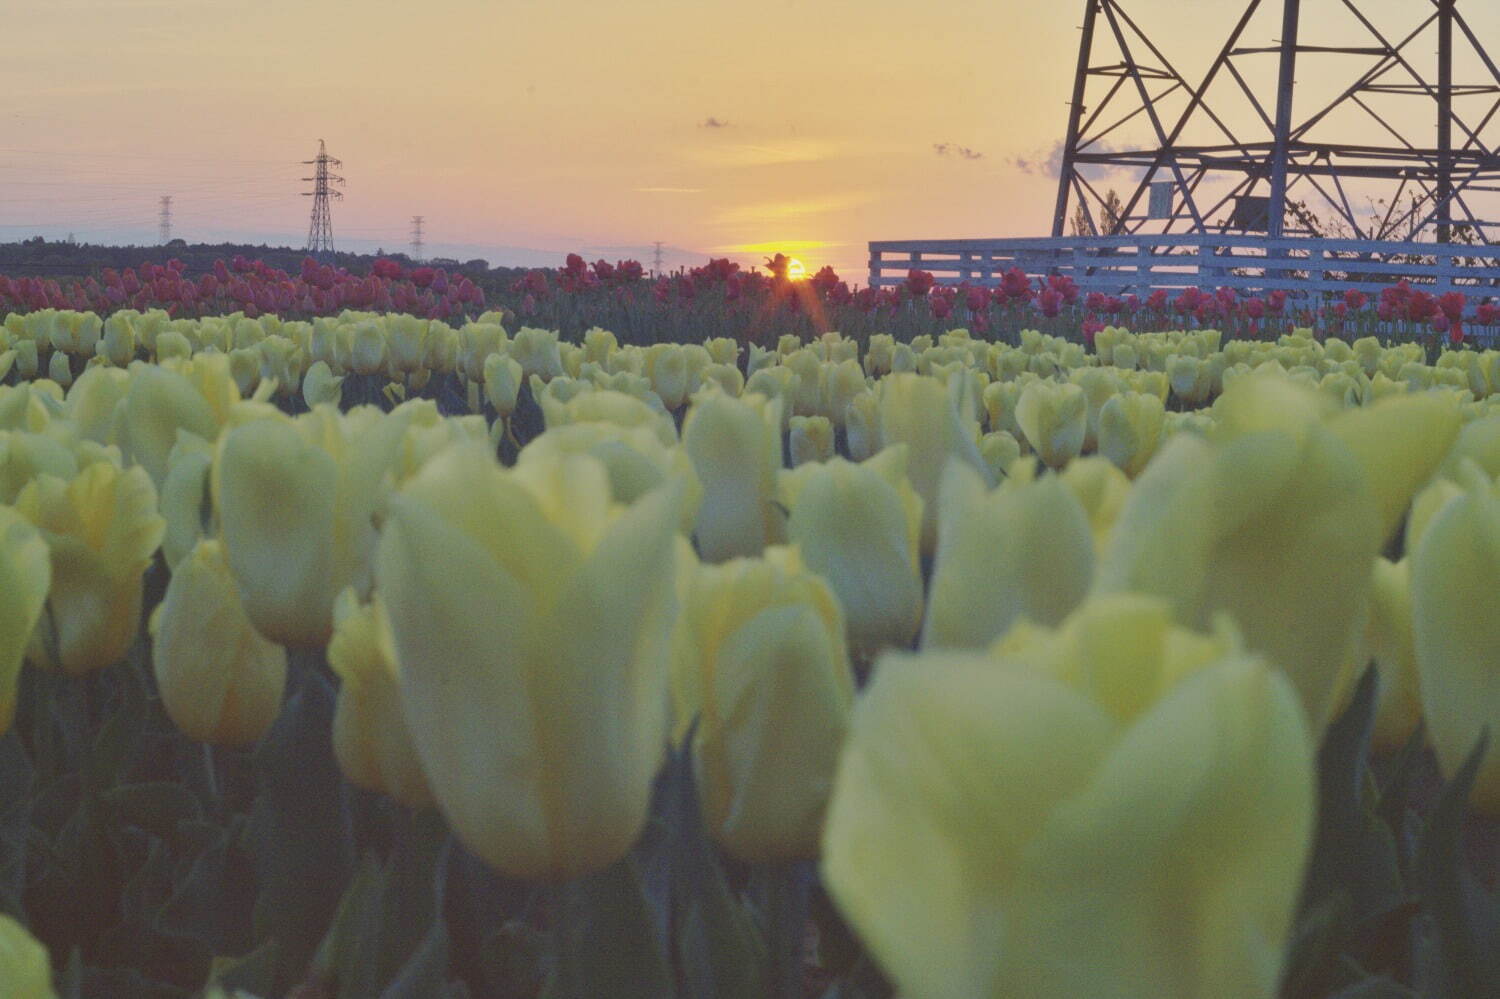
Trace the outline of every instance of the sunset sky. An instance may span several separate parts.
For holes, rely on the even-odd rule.
[[[672,265],[724,254],[751,264],[780,248],[861,279],[868,240],[1046,234],[1056,185],[1046,168],[1063,135],[1083,1],[1011,2],[1000,0],[797,2],[458,0],[336,2],[332,0],[11,0],[5,20],[6,58],[0,66],[0,240],[72,234],[81,241],[154,243],[159,196],[173,195],[173,235],[197,242],[236,240],[303,246],[310,199],[300,196],[319,137],[343,163],[345,200],[333,204],[335,244],[341,248],[405,250],[413,214],[426,217],[428,254],[550,265],[574,249],[593,257],[643,256],[661,239]],[[1195,80],[1243,7],[1241,0],[1198,3],[1127,0],[1124,6]],[[1401,36],[1430,9],[1427,0],[1362,0],[1359,6],[1393,36]],[[1304,42],[1338,29],[1333,0],[1304,0]],[[1460,0],[1459,7],[1500,55],[1500,14],[1488,3]],[[1277,32],[1281,4],[1268,1],[1254,43],[1267,45]]]

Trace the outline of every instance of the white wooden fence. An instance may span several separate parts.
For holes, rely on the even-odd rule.
[[[1160,287],[1171,291],[1191,286],[1209,289],[1228,286],[1249,296],[1280,288],[1296,296],[1341,294],[1352,287],[1374,296],[1401,278],[1435,295],[1456,289],[1468,297],[1468,312],[1487,297],[1500,298],[1500,246],[1298,238],[1272,239],[1250,235],[1154,234],[1102,237],[871,241],[869,283],[873,287],[899,285],[911,269],[929,271],[939,283],[994,286],[1005,271],[1017,266],[1033,279],[1051,274],[1069,275],[1083,292],[1145,296]]]

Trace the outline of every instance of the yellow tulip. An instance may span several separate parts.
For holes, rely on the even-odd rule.
[[[122,449],[131,460],[143,467],[158,486],[164,480],[169,453],[176,442],[178,430],[183,429],[209,442],[217,438],[220,424],[213,409],[205,398],[183,374],[155,365],[138,364],[131,368],[131,383],[125,399],[125,412],[119,428]]]
[[[704,493],[695,528],[700,554],[705,561],[718,562],[732,557],[758,554],[767,546],[784,540],[784,515],[775,502],[776,473],[782,468],[781,401],[751,393],[736,399],[715,391],[697,395],[683,425],[683,445],[692,461]]]
[[[509,353],[521,366],[527,379],[534,375],[548,381],[564,374],[559,347],[557,331],[523,327],[516,334],[509,346]]]
[[[1411,602],[1414,642],[1421,700],[1429,736],[1444,774],[1451,777],[1474,747],[1486,725],[1493,740],[1500,729],[1500,673],[1493,667],[1500,653],[1500,500],[1484,472],[1470,461],[1460,469],[1465,492],[1449,501],[1434,515],[1411,553]],[[1500,814],[1500,754],[1490,750],[1482,760],[1470,801],[1474,809],[1488,815]]]
[[[955,379],[946,385],[935,378],[908,373],[896,373],[882,379],[876,384],[879,396],[880,440],[883,447],[902,442],[908,446],[908,477],[924,503],[921,550],[924,555],[933,553],[938,543],[938,495],[945,465],[951,457],[970,466],[988,486],[991,473],[978,448],[978,427],[969,417],[967,394],[972,386],[966,379]]]
[[[310,409],[322,404],[340,405],[342,398],[342,386],[343,376],[334,376],[330,367],[325,361],[317,360],[310,366],[303,380],[302,389],[303,398]]]
[[[1367,636],[1367,645],[1377,667],[1379,683],[1373,743],[1378,750],[1395,751],[1402,747],[1421,720],[1422,706],[1413,635],[1413,613],[1410,558],[1393,563],[1383,558],[1374,561],[1371,616]]]
[[[38,664],[76,674],[113,665],[123,659],[137,635],[143,595],[143,576],[163,536],[165,522],[157,511],[157,494],[143,469],[122,470],[108,461],[91,463],[70,481],[43,474],[26,486],[15,501],[17,512],[41,529],[49,549],[52,574],[46,609],[27,654]]]
[[[1130,481],[1120,469],[1105,459],[1095,455],[1074,460],[1058,477],[1079,501],[1089,521],[1095,541],[1096,552],[1102,554],[1106,549],[1116,521],[1130,491]]]
[[[1038,381],[1026,386],[1015,407],[1016,420],[1028,444],[1049,467],[1059,470],[1081,452],[1087,428],[1088,401],[1083,389],[1074,384]]]
[[[387,365],[387,348],[385,330],[377,320],[364,320],[354,326],[351,337],[349,366],[355,373],[368,376],[384,371]]]
[[[506,420],[515,410],[523,377],[523,367],[508,354],[494,353],[486,358],[483,365],[485,396],[498,415]]]
[[[8,915],[0,913],[0,980],[5,983],[5,995],[11,999],[56,999],[57,994],[53,988],[51,962],[46,948],[28,932],[24,925]]]
[[[273,723],[280,710],[288,670],[285,649],[259,635],[247,618],[218,540],[203,539],[175,569],[163,599],[151,616],[152,658],[157,684],[168,716],[184,735],[196,741],[242,747],[256,742]]]
[[[349,582],[347,558],[339,560],[335,548],[339,470],[338,460],[289,419],[275,418],[250,421],[229,431],[219,442],[213,481],[228,564],[238,583],[247,613],[261,634],[284,645],[314,647],[326,642],[332,627],[333,596]]]
[[[595,459],[577,455],[503,472],[483,445],[458,444],[439,453],[391,500],[377,555],[378,590],[385,602],[398,661],[404,717],[436,801],[460,839],[490,866],[513,877],[570,879],[606,867],[628,852],[642,828],[668,734],[667,657],[674,612],[674,538],[682,492],[672,483],[625,507],[612,503],[607,469]]]
[[[779,475],[779,493],[789,512],[786,536],[797,546],[807,567],[826,578],[844,609],[850,646],[867,653],[887,645],[906,646],[921,622],[923,595],[918,549],[923,502],[906,478],[907,447],[899,444],[858,465],[836,457],[825,464],[808,464]]]
[[[422,367],[426,352],[426,341],[433,321],[422,319],[411,315],[397,314],[383,317],[391,367],[394,372],[409,374]]]
[[[1020,457],[1021,451],[1019,441],[1011,434],[1005,431],[991,431],[983,436],[980,441],[980,452],[994,479],[999,481],[1007,476],[1010,468]]]
[[[873,681],[854,708],[823,835],[823,877],[835,902],[904,996],[961,999],[983,996],[1069,997],[1267,997],[1276,991],[1314,826],[1313,744],[1296,696],[1284,677],[1257,657],[1169,627],[1170,611],[1163,603],[1129,596],[1087,608],[1055,636],[1042,632],[998,657],[974,653],[887,654],[876,664]]]
[[[879,425],[879,397],[872,391],[867,390],[855,395],[849,402],[844,415],[847,447],[850,460],[858,462],[863,461],[877,453],[881,448]]]
[[[811,462],[823,462],[835,457],[835,434],[833,424],[825,416],[795,416],[791,418],[788,446],[790,464],[794,467]]]
[[[1099,416],[1098,453],[1112,462],[1133,478],[1139,475],[1156,452],[1161,441],[1165,414],[1163,404],[1157,396],[1138,392],[1127,392],[1112,397],[1102,405]]]
[[[677,410],[688,396],[690,389],[690,377],[687,365],[688,359],[683,347],[673,344],[657,344],[652,349],[655,353],[650,367],[652,387],[668,410]]]
[[[397,660],[384,604],[378,593],[370,603],[360,604],[352,587],[341,592],[335,604],[335,628],[327,651],[328,663],[341,680],[332,733],[335,756],[344,775],[352,784],[383,793],[407,807],[421,808],[433,805],[433,798],[402,714]]]
[[[84,372],[74,383],[67,394],[65,412],[74,423],[80,437],[103,444],[115,443],[117,423],[125,411],[122,402],[127,394],[131,380],[130,373],[119,368],[95,367]]]
[[[844,642],[844,623],[838,602],[824,581],[804,568],[794,548],[771,547],[761,559],[735,559],[718,566],[700,567],[689,591],[677,635],[673,682],[679,732],[695,716],[693,759],[704,818],[711,835],[734,856],[749,863],[815,857],[830,786],[853,695],[853,679]]]
[[[202,439],[180,430],[178,441],[169,454],[167,471],[161,490],[159,509],[166,523],[162,543],[163,556],[169,568],[174,570],[205,534],[216,533],[209,482],[214,448]]]
[[[1171,599],[1184,625],[1205,628],[1221,610],[1233,616],[1249,647],[1288,671],[1315,726],[1328,722],[1340,681],[1357,655],[1368,610],[1371,561],[1382,549],[1384,525],[1410,502],[1411,491],[1435,469],[1457,428],[1442,407],[1418,398],[1392,400],[1325,421],[1320,397],[1280,375],[1256,373],[1236,381],[1215,404],[1216,423],[1209,440],[1182,433],[1171,439],[1135,483],[1116,524],[1111,548],[1101,561],[1098,583],[1100,590],[1149,592]]]
[[[51,580],[51,568],[48,547],[37,528],[9,506],[0,506],[0,591],[7,595],[0,603],[0,734],[7,732],[14,718],[19,676],[26,648],[43,610]]]
[[[1032,482],[1007,481],[991,492],[980,477],[955,459],[944,474],[940,499],[939,537],[921,642],[923,648],[976,648],[985,646],[1022,617],[1048,626],[1058,623],[1082,601],[1089,588],[1095,563],[1094,539],[1087,514],[1075,495],[1053,474]]]
[[[702,498],[702,489],[690,458],[681,446],[663,444],[653,429],[641,426],[625,427],[610,423],[592,422],[569,424],[547,431],[531,441],[519,453],[517,465],[537,462],[554,463],[567,455],[587,454],[601,461],[607,469],[613,500],[627,506],[673,479],[678,480],[683,490],[681,530],[686,534],[691,533]]]

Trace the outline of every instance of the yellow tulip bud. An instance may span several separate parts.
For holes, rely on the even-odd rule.
[[[703,560],[714,563],[739,555],[753,555],[784,539],[784,516],[775,501],[776,475],[782,466],[781,401],[750,393],[735,400],[721,393],[706,393],[696,397],[683,425],[683,445],[692,461],[704,492],[695,531]]]
[[[851,401],[868,390],[865,375],[857,360],[850,359],[826,366],[826,393],[824,401],[826,409],[825,415],[836,425],[843,426],[848,407]]]
[[[523,375],[522,366],[508,354],[496,353],[485,358],[483,365],[485,395],[490,404],[501,418],[507,418],[515,411]]]
[[[205,441],[184,431],[179,431],[179,438],[169,455],[167,472],[162,486],[159,507],[166,524],[162,542],[163,557],[173,571],[206,533],[216,533],[209,484],[214,448]]]
[[[1133,478],[1140,474],[1157,450],[1161,441],[1165,412],[1161,400],[1154,395],[1135,392],[1128,392],[1112,397],[1101,406],[1098,433],[1098,452]]]
[[[527,379],[534,375],[546,381],[561,376],[565,373],[562,365],[557,332],[523,326],[516,334],[509,346],[509,353],[521,366]]]
[[[904,373],[890,375],[877,383],[879,395],[880,435],[882,446],[900,443],[908,444],[908,476],[924,503],[921,549],[924,555],[935,551],[938,539],[938,492],[944,466],[951,457],[969,465],[988,486],[991,472],[978,450],[978,427],[968,416],[967,393],[971,386],[965,379],[956,379],[947,386],[935,378]]]
[[[202,540],[175,569],[161,603],[153,613],[150,622],[153,668],[166,712],[184,735],[201,742],[234,746],[252,745],[271,725],[279,713],[287,675],[287,660],[284,648],[260,636],[247,618],[218,540]]]
[[[116,436],[116,424],[123,412],[122,402],[128,391],[131,380],[131,374],[118,368],[96,367],[88,370],[76,380],[67,395],[65,411],[77,428],[80,437],[103,444],[113,443]]]
[[[302,434],[291,420],[274,418],[255,420],[230,430],[219,442],[213,481],[228,564],[239,586],[246,611],[260,634],[288,646],[314,647],[325,643],[331,630],[333,597],[350,579],[336,578],[335,529],[340,471],[335,457]]]
[[[737,366],[741,348],[740,344],[732,337],[719,337],[706,340],[704,344],[714,363],[732,367]]]
[[[33,340],[20,340],[15,343],[13,348],[16,353],[14,368],[18,376],[24,380],[30,380],[35,378],[39,369],[38,344]]]
[[[1045,625],[1057,624],[1082,601],[1089,588],[1095,563],[1094,540],[1087,514],[1075,495],[1052,474],[1033,482],[1008,481],[990,492],[980,477],[955,459],[944,474],[940,503],[938,543],[921,646],[981,648],[1006,631],[1020,616]]]
[[[51,580],[51,566],[47,544],[34,525],[8,506],[0,506],[0,590],[7,595],[0,603],[0,736],[7,732],[14,718],[19,676],[26,648],[44,607]]]
[[[573,878],[606,867],[629,851],[643,826],[668,733],[667,660],[674,605],[674,540],[681,490],[669,484],[626,508],[612,503],[607,470],[597,460],[580,455],[503,472],[482,444],[458,444],[439,453],[391,500],[377,555],[377,576],[398,657],[403,713],[433,794],[458,837],[487,864],[512,877]],[[579,626],[580,608],[587,608],[588,626]]]
[[[333,724],[333,746],[341,771],[352,784],[383,793],[407,807],[421,808],[433,805],[433,798],[402,714],[398,666],[383,601],[377,593],[369,604],[360,604],[352,588],[343,590],[335,604],[335,628],[326,653],[329,664],[341,681]]]
[[[1098,585],[1104,592],[1137,591],[1169,597],[1185,625],[1205,628],[1221,610],[1232,615],[1250,649],[1263,654],[1290,674],[1316,727],[1329,721],[1340,682],[1356,657],[1368,609],[1371,560],[1380,552],[1386,512],[1404,509],[1416,484],[1440,462],[1455,427],[1440,405],[1384,403],[1324,423],[1322,403],[1314,391],[1295,386],[1282,375],[1256,373],[1235,382],[1214,405],[1217,421],[1210,441],[1187,435],[1174,436],[1135,483],[1118,519],[1111,548],[1101,562]],[[1360,445],[1349,446],[1342,421],[1360,415]],[[1366,435],[1387,445],[1370,447]]]
[[[322,404],[340,405],[342,398],[342,386],[343,376],[334,376],[326,361],[318,360],[310,366],[303,380],[302,388],[303,398],[310,409]]]
[[[833,424],[825,416],[793,416],[791,421],[788,447],[791,465],[795,467],[810,462],[822,462],[831,459],[835,453],[835,438]]]
[[[179,428],[210,442],[218,437],[219,423],[210,404],[186,376],[159,366],[141,364],[132,367],[130,385],[125,402],[125,413],[119,428],[122,449],[131,460],[145,469],[155,483],[161,483],[166,473],[168,456],[177,439]]]
[[[686,399],[690,388],[686,353],[680,346],[673,344],[658,344],[652,349],[656,351],[651,368],[652,387],[668,410],[677,410]]]
[[[844,424],[846,431],[846,439],[850,460],[857,462],[863,461],[877,453],[881,448],[879,426],[878,396],[872,391],[867,390],[856,395],[850,400],[844,415]]]
[[[16,511],[40,528],[50,551],[51,573],[47,612],[34,635],[28,654],[35,662],[73,674],[111,666],[124,658],[137,634],[143,596],[143,576],[163,536],[165,522],[157,512],[156,491],[142,468],[121,469],[108,461],[91,463],[69,482],[43,474],[32,482],[17,496]]]
[[[483,380],[483,368],[486,357],[506,347],[508,338],[502,326],[497,323],[482,322],[466,324],[459,330],[456,361],[461,373],[472,383]]]
[[[690,458],[681,446],[663,444],[653,429],[646,427],[622,427],[612,423],[592,422],[565,425],[545,432],[526,445],[517,458],[518,466],[535,462],[554,463],[569,455],[590,455],[603,463],[609,475],[612,498],[619,503],[629,505],[673,479],[678,480],[683,491],[680,527],[685,534],[691,533],[702,498],[702,489]]]
[[[1015,414],[1017,422],[1029,445],[1048,466],[1058,470],[1081,453],[1087,427],[1088,401],[1084,391],[1075,384],[1039,381],[1026,386],[1016,404]]]
[[[1422,708],[1413,634],[1411,567],[1409,558],[1394,563],[1378,557],[1374,563],[1371,615],[1367,633],[1367,646],[1377,668],[1379,683],[1373,743],[1378,750],[1395,751],[1403,746],[1421,720]]]
[[[228,355],[230,373],[241,396],[246,397],[252,395],[260,380],[261,359],[259,349],[246,347],[233,349]]]
[[[706,388],[714,385],[730,396],[737,397],[743,393],[745,385],[745,378],[736,367],[716,363],[705,366],[700,373],[701,384]]]
[[[103,322],[103,335],[95,349],[98,355],[106,358],[112,365],[122,368],[126,366],[134,359],[136,350],[136,332],[129,318],[124,313],[116,313]]]
[[[60,350],[54,350],[49,360],[48,369],[48,378],[66,390],[73,382],[73,376],[71,372],[69,355]]]
[[[1096,552],[1101,553],[1106,549],[1116,521],[1130,491],[1130,480],[1112,463],[1101,457],[1093,456],[1075,460],[1059,475],[1059,479],[1078,499],[1090,523],[1095,541]]]
[[[669,445],[677,442],[677,430],[671,416],[663,408],[655,407],[639,398],[613,390],[597,390],[584,392],[564,402],[547,393],[537,399],[543,413],[546,427],[550,429],[576,423],[603,422],[625,427],[645,426],[651,428],[663,443]]]
[[[368,320],[357,323],[353,330],[350,348],[349,367],[356,373],[363,375],[371,375],[384,371],[387,363],[387,347],[384,328],[377,321]]]
[[[995,480],[1000,481],[1006,477],[1010,468],[1020,457],[1021,451],[1019,441],[1011,434],[1005,431],[992,431],[984,435],[980,441],[980,451]]]
[[[1213,640],[1169,628],[1167,609],[1132,597],[1132,603],[1079,611],[1080,623],[999,658],[971,653],[886,654],[854,709],[827,816],[822,875],[836,903],[903,995],[938,997],[1023,996],[1039,999],[1103,995],[1160,999],[1274,995],[1314,828],[1313,744],[1294,691],[1279,672],[1242,651],[1213,652]],[[1162,918],[1162,912],[1185,912],[1193,919]]]
[[[868,653],[887,645],[906,646],[921,622],[923,596],[918,547],[923,503],[906,478],[907,446],[896,444],[860,465],[836,457],[825,464],[811,463],[779,475],[780,496],[790,512],[787,527],[788,540],[799,547],[804,564],[829,582],[844,610],[850,646]]]
[[[57,994],[53,988],[51,962],[46,948],[28,932],[24,926],[9,915],[0,914],[0,980],[5,983],[7,996],[11,999],[56,999]]]
[[[420,319],[411,315],[398,314],[385,317],[385,330],[392,371],[402,373],[411,373],[422,367],[431,320]]]
[[[762,559],[739,559],[699,569],[683,609],[674,661],[673,689],[680,729],[695,716],[693,758],[704,818],[711,835],[732,855],[748,863],[816,857],[823,816],[853,694],[853,679],[844,642],[844,623],[839,604],[824,581],[801,566],[795,549],[771,547]]]
[[[1450,500],[1432,517],[1411,555],[1411,602],[1414,642],[1422,706],[1429,735],[1444,774],[1451,777],[1473,749],[1486,725],[1492,734],[1500,730],[1500,686],[1494,664],[1500,653],[1500,500],[1485,477],[1473,465],[1465,493]],[[1488,815],[1500,814],[1500,755],[1489,751],[1482,760],[1470,801],[1474,809]]]

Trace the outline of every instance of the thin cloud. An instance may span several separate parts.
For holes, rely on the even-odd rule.
[[[729,127],[730,123],[713,116],[709,116],[700,123],[700,127],[716,129]]]
[[[983,158],[984,154],[969,147],[946,142],[942,143],[933,143],[932,149],[940,157],[952,156],[966,160],[977,160]]]
[[[633,188],[636,192],[645,193],[693,194],[702,193],[703,188],[689,187],[649,186]]]
[[[731,207],[721,212],[712,219],[712,223],[718,225],[755,225],[771,222],[784,223],[859,207],[875,200],[875,195],[870,192],[852,192],[838,195],[766,202]]]
[[[688,148],[683,151],[687,158],[709,166],[737,168],[808,163],[832,159],[839,148],[831,142],[806,139],[793,139],[769,144],[735,144],[701,148]]]

